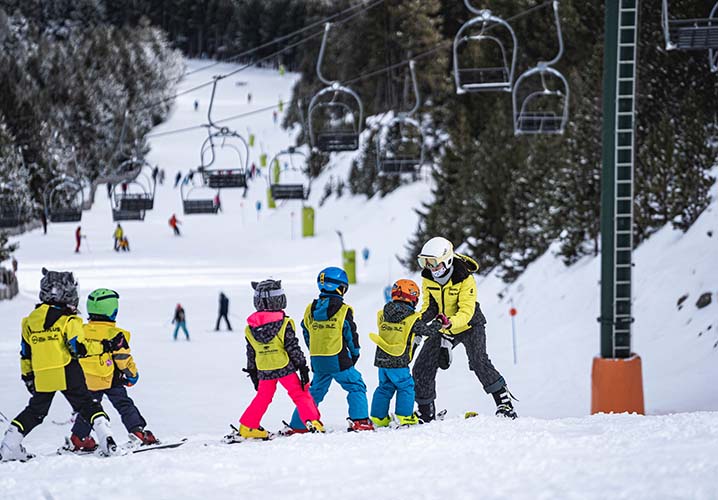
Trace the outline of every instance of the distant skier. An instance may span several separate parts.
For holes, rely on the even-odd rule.
[[[438,335],[440,324],[435,321],[428,325],[422,322],[415,308],[419,300],[419,287],[414,281],[407,279],[400,279],[391,286],[391,299],[377,315],[378,334],[370,333],[369,338],[377,344],[374,364],[379,370],[379,383],[373,395],[371,406],[371,419],[377,427],[386,427],[392,422],[389,413],[390,402],[396,392],[396,418],[400,425],[413,425],[419,422],[414,410],[414,382],[409,367],[414,351],[421,341],[422,337],[430,337]]]
[[[216,322],[215,331],[219,331],[219,328],[221,319],[224,319],[228,330],[232,332],[232,328],[228,318],[229,299],[227,297],[223,292],[220,292],[219,299],[219,314]]]
[[[120,240],[119,247],[120,250],[125,252],[129,252],[130,250],[129,242],[127,236],[122,236],[124,237]]]
[[[222,208],[221,201],[219,193],[218,193],[214,196],[213,201],[213,206],[215,210],[215,212],[221,212]]]
[[[451,352],[456,345],[463,344],[469,360],[469,366],[481,383],[486,393],[492,395],[497,406],[496,415],[513,419],[517,418],[505,380],[494,367],[486,352],[485,318],[476,299],[476,283],[472,273],[478,272],[479,265],[469,257],[454,252],[452,243],[443,237],[434,237],[425,243],[418,257],[418,262],[422,270],[422,295],[421,320],[425,322],[436,320],[441,321],[441,334],[428,338],[417,357],[413,370],[419,419],[423,422],[429,422],[435,419],[435,379],[438,368],[447,369],[451,362]]]
[[[247,104],[251,104],[252,100],[252,95],[253,94],[249,93],[247,95]]]
[[[121,185],[121,190],[123,195],[127,194],[128,188],[128,182],[122,182]]]
[[[173,334],[173,338],[176,342],[178,333],[180,328],[182,329],[188,342],[190,339],[188,330],[186,326],[186,322],[185,311],[182,306],[178,303],[175,310],[173,319],[171,323],[176,325]]]
[[[11,262],[13,274],[16,274],[18,269],[18,262],[14,256],[13,256],[11,260]]]
[[[46,214],[44,210],[43,209],[40,213],[40,216],[41,222],[43,229],[43,234],[47,235],[47,218]]]
[[[162,185],[164,184],[165,176],[165,171],[164,169],[160,169],[159,176],[159,181],[160,185]]]
[[[193,103],[194,111],[198,111],[199,106],[199,102],[196,98]]]
[[[294,321],[283,312],[288,303],[280,282],[269,279],[259,283],[251,282],[254,293],[254,305],[257,311],[248,317],[245,333],[247,344],[247,368],[243,370],[248,373],[257,393],[240,418],[240,428],[225,437],[225,442],[234,442],[246,439],[269,439],[270,435],[260,424],[276,391],[278,382],[285,388],[295,405],[304,431],[324,432],[319,411],[310,393],[306,388],[309,383],[309,369],[295,334]]]
[[[89,322],[84,327],[84,334],[87,342],[100,344],[104,341],[112,339],[121,333],[126,341],[126,346],[111,353],[101,353],[81,358],[80,363],[83,369],[87,386],[94,401],[100,402],[105,395],[118,412],[125,427],[130,434],[131,439],[142,445],[157,444],[157,440],[153,433],[145,428],[147,424],[132,400],[128,395],[126,387],[130,387],[138,383],[139,373],[130,350],[130,332],[117,327],[115,323],[119,308],[119,294],[113,290],[101,288],[90,293],[87,299],[86,309],[89,316]],[[63,449],[74,452],[94,450],[97,446],[94,439],[90,436],[90,426],[83,416],[77,416],[70,435]]]
[[[115,230],[113,234],[114,242],[114,249],[115,251],[119,251],[120,246],[120,242],[121,242],[124,235],[124,232],[120,224],[118,223]]]
[[[273,122],[276,126],[278,119],[278,114],[276,110],[274,110],[273,113]]]
[[[156,184],[159,173],[159,167],[157,166],[155,166],[152,171],[152,177],[154,184],[155,182]]]
[[[173,230],[175,235],[178,236],[182,236],[178,227],[181,223],[177,218],[175,214],[172,214],[172,215],[168,222],[170,226]]]
[[[77,283],[72,273],[51,271],[43,268],[39,296],[40,302],[28,316],[22,320],[20,362],[23,381],[31,397],[26,408],[12,420],[0,445],[0,461],[20,460],[25,461],[35,456],[25,451],[22,440],[47,417],[55,392],[61,391],[75,412],[79,413],[92,427],[99,439],[100,450],[107,455],[115,453],[116,445],[111,432],[109,418],[98,401],[93,399],[87,388],[83,372],[77,358],[123,349],[127,344],[122,333],[117,333],[115,337],[94,343],[86,341],[81,317],[77,315],[78,296]]]
[[[342,268],[328,267],[321,271],[317,278],[317,285],[320,292],[319,297],[307,306],[301,325],[305,342],[309,349],[312,368],[314,374],[310,387],[310,392],[318,406],[322,402],[332,382],[336,380],[347,393],[349,431],[363,431],[375,429],[369,416],[365,384],[360,373],[355,367],[360,355],[359,338],[352,308],[343,301],[349,285],[347,274]],[[296,410],[289,425],[281,433],[286,435],[307,432],[305,425]]]
[[[81,230],[81,225],[76,228],[75,234],[75,238],[76,244],[75,253],[79,253],[80,251],[81,241],[84,236],[82,235]]]
[[[174,188],[178,188],[177,187],[182,179],[182,176],[181,171],[178,171],[175,177]]]

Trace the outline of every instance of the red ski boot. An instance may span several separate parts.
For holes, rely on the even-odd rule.
[[[143,428],[136,428],[131,433],[131,437],[133,436],[139,440],[141,446],[152,445],[160,443],[151,431],[142,429]]]
[[[367,431],[371,431],[375,430],[374,426],[369,418],[352,420],[351,418],[347,418],[348,426],[348,431],[350,432]]]
[[[83,439],[73,433],[70,438],[66,438],[66,442],[63,448],[64,450],[75,453],[89,453],[94,452],[97,448],[97,444],[93,437],[89,435]]]

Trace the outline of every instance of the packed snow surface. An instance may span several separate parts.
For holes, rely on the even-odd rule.
[[[517,398],[518,421],[493,418],[493,402],[469,370],[462,347],[456,350],[451,368],[437,376],[438,407],[449,410],[446,420],[419,427],[357,434],[345,432],[345,394],[335,384],[320,408],[329,433],[226,446],[219,443],[255,393],[241,369],[245,366],[244,319],[253,311],[250,280],[281,279],[288,296],[288,313],[297,320],[316,293],[315,276],[325,266],[342,264],[337,230],[343,231],[346,246],[357,250],[358,284],[351,286],[346,301],[354,307],[363,348],[359,366],[371,396],[378,380],[368,333],[375,329],[375,313],[383,305],[383,287],[406,274],[397,261],[419,221],[414,210],[432,198],[428,181],[405,186],[383,199],[332,195],[319,207],[326,183],[347,179],[352,154],[333,155],[329,169],[313,182],[308,204],[316,208],[316,237],[301,239],[301,203],[289,201],[267,210],[265,178],[253,179],[245,199],[241,190],[223,190],[221,214],[183,216],[179,191],[172,186],[175,173],[197,167],[205,129],[153,138],[148,160],[166,170],[167,178],[144,222],[123,222],[132,250],[130,254],[113,252],[111,210],[102,188],[91,211],[83,214],[81,254],[74,254],[74,224],[50,225],[46,236],[39,229],[17,238],[21,295],[0,305],[0,410],[11,419],[25,406],[28,396],[19,377],[19,324],[37,302],[41,268],[73,271],[79,280],[81,298],[98,286],[116,289],[121,296],[118,325],[131,331],[133,352],[141,374],[139,383],[128,390],[157,436],[166,442],[188,436],[189,442],[180,448],[105,459],[54,455],[69,430],[68,420],[70,407],[59,394],[46,421],[29,435],[24,444],[39,457],[29,463],[0,463],[0,499],[149,498],[481,498],[718,498],[718,304],[698,310],[693,305],[703,291],[716,291],[718,246],[718,209],[714,202],[686,235],[666,227],[636,251],[634,349],[642,358],[647,415],[590,415],[590,362],[598,349],[599,261],[589,257],[568,269],[549,251],[509,288],[494,276],[480,279],[479,296],[487,320],[488,353]],[[219,84],[215,120],[288,100],[296,75],[251,68]],[[257,137],[249,161],[258,164],[261,151],[271,156],[294,143],[294,134],[274,124],[271,111],[224,124]],[[163,132],[204,123],[210,91],[178,97],[171,118],[154,132]],[[292,403],[280,387],[262,424],[277,431],[291,415]],[[184,306],[192,341],[172,341],[170,320],[177,302]],[[220,290],[229,296],[233,332],[213,332]],[[189,88],[236,66],[224,65],[188,76],[178,89]],[[509,300],[517,307],[517,364],[513,362]],[[121,442],[126,431],[110,404],[104,402]],[[166,222],[176,212],[183,236],[175,237]],[[465,421],[463,413],[476,410],[480,416]],[[680,310],[675,303],[684,294],[690,295]],[[371,251],[366,264],[360,257],[364,247]],[[193,99],[199,98],[200,110],[193,111]],[[190,70],[204,63],[190,60]]]

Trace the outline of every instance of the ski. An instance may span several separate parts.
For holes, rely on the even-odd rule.
[[[150,445],[143,445],[139,447],[135,448],[130,448],[129,451],[134,454],[134,453],[138,453],[155,450],[168,449],[177,448],[183,445],[188,442],[188,438],[183,438],[180,440],[175,442],[165,443],[161,443]]]

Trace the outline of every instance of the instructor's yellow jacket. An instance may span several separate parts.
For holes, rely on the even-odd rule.
[[[102,353],[82,358],[80,363],[84,371],[88,390],[97,391],[108,389],[112,386],[113,377],[115,373],[115,368],[129,376],[133,377],[137,375],[137,369],[129,347],[109,353]],[[84,326],[84,333],[88,346],[99,345],[101,352],[102,340],[111,340],[121,332],[129,344],[131,333],[116,326],[115,322],[105,321],[91,321]]]
[[[423,322],[428,322],[432,320],[439,314],[443,314],[451,320],[452,327],[441,332],[454,335],[462,333],[479,324],[485,324],[485,319],[478,306],[477,301],[476,281],[472,274],[478,271],[479,267],[476,261],[467,256],[455,254],[453,268],[451,277],[447,283],[442,285],[435,281],[429,270],[422,271],[422,304],[420,312]]]
[[[61,391],[66,389],[65,368],[73,359],[84,355],[101,353],[103,349],[101,344],[91,346],[85,344],[85,339],[82,318],[64,309],[46,304],[40,304],[26,317],[22,319],[21,368],[23,376],[34,375],[36,392],[43,392]]]

